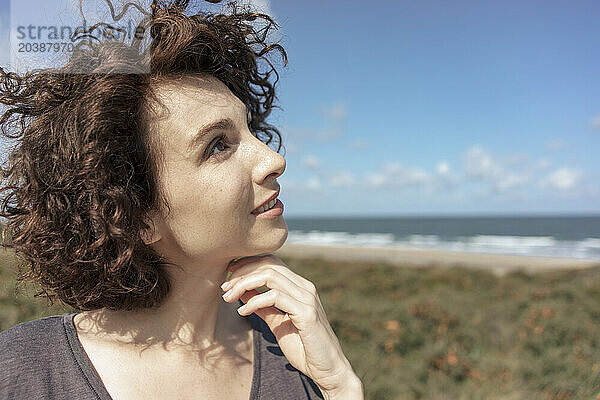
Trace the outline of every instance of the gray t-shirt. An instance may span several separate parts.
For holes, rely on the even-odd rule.
[[[0,333],[0,400],[24,399],[45,399],[112,400],[79,341],[73,322],[74,314],[65,314],[44,318],[20,324]],[[283,354],[267,324],[255,314],[250,314],[249,318],[253,329],[254,351],[254,369],[251,389],[250,400],[285,399],[323,399],[321,392],[311,379],[290,365]]]

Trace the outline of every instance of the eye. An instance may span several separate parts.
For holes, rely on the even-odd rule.
[[[214,156],[217,156],[229,148],[229,147],[226,143],[226,136],[222,135],[218,137],[212,142],[211,143],[208,148],[207,158],[210,158]],[[220,150],[216,153],[215,150]]]

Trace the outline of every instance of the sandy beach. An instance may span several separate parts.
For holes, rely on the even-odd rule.
[[[589,268],[600,265],[599,261],[567,258],[557,258],[474,253],[408,248],[370,247],[341,246],[343,245],[327,246],[287,243],[274,254],[298,258],[319,258],[332,261],[353,261],[382,262],[401,266],[422,267],[427,266],[450,267],[456,266],[482,269],[487,270],[499,275],[518,270],[534,273],[556,270]]]

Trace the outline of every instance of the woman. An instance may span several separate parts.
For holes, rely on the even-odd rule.
[[[14,248],[27,267],[22,277],[39,282],[45,295],[82,311],[20,324],[0,334],[0,398],[149,399],[270,399],[350,399],[363,397],[362,387],[326,318],[313,284],[290,270],[280,259],[271,254],[285,242],[287,233],[277,179],[285,170],[285,159],[267,145],[281,140],[278,130],[265,121],[273,106],[277,74],[269,58],[274,51],[287,59],[280,45],[265,43],[269,30],[277,25],[267,16],[236,9],[225,15],[185,14],[189,1],[152,2],[151,17],[136,30],[150,34],[150,46],[141,51],[142,34],[129,45],[115,40],[82,40],[64,68],[33,71],[23,76],[1,70],[0,100],[7,108],[0,121],[3,134],[19,140],[3,169],[2,210],[10,240],[4,245]]]

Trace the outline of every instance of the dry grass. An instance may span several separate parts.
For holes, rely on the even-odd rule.
[[[533,275],[515,273],[500,277],[482,271],[467,269],[405,268],[376,263],[347,263],[316,260],[301,260],[282,257],[290,267],[317,284],[323,304],[348,357],[365,386],[367,399],[532,399],[600,399],[600,268]],[[45,300],[32,298],[33,287],[15,296],[14,258],[0,251],[0,331],[21,322],[74,310],[56,305],[49,308]]]

